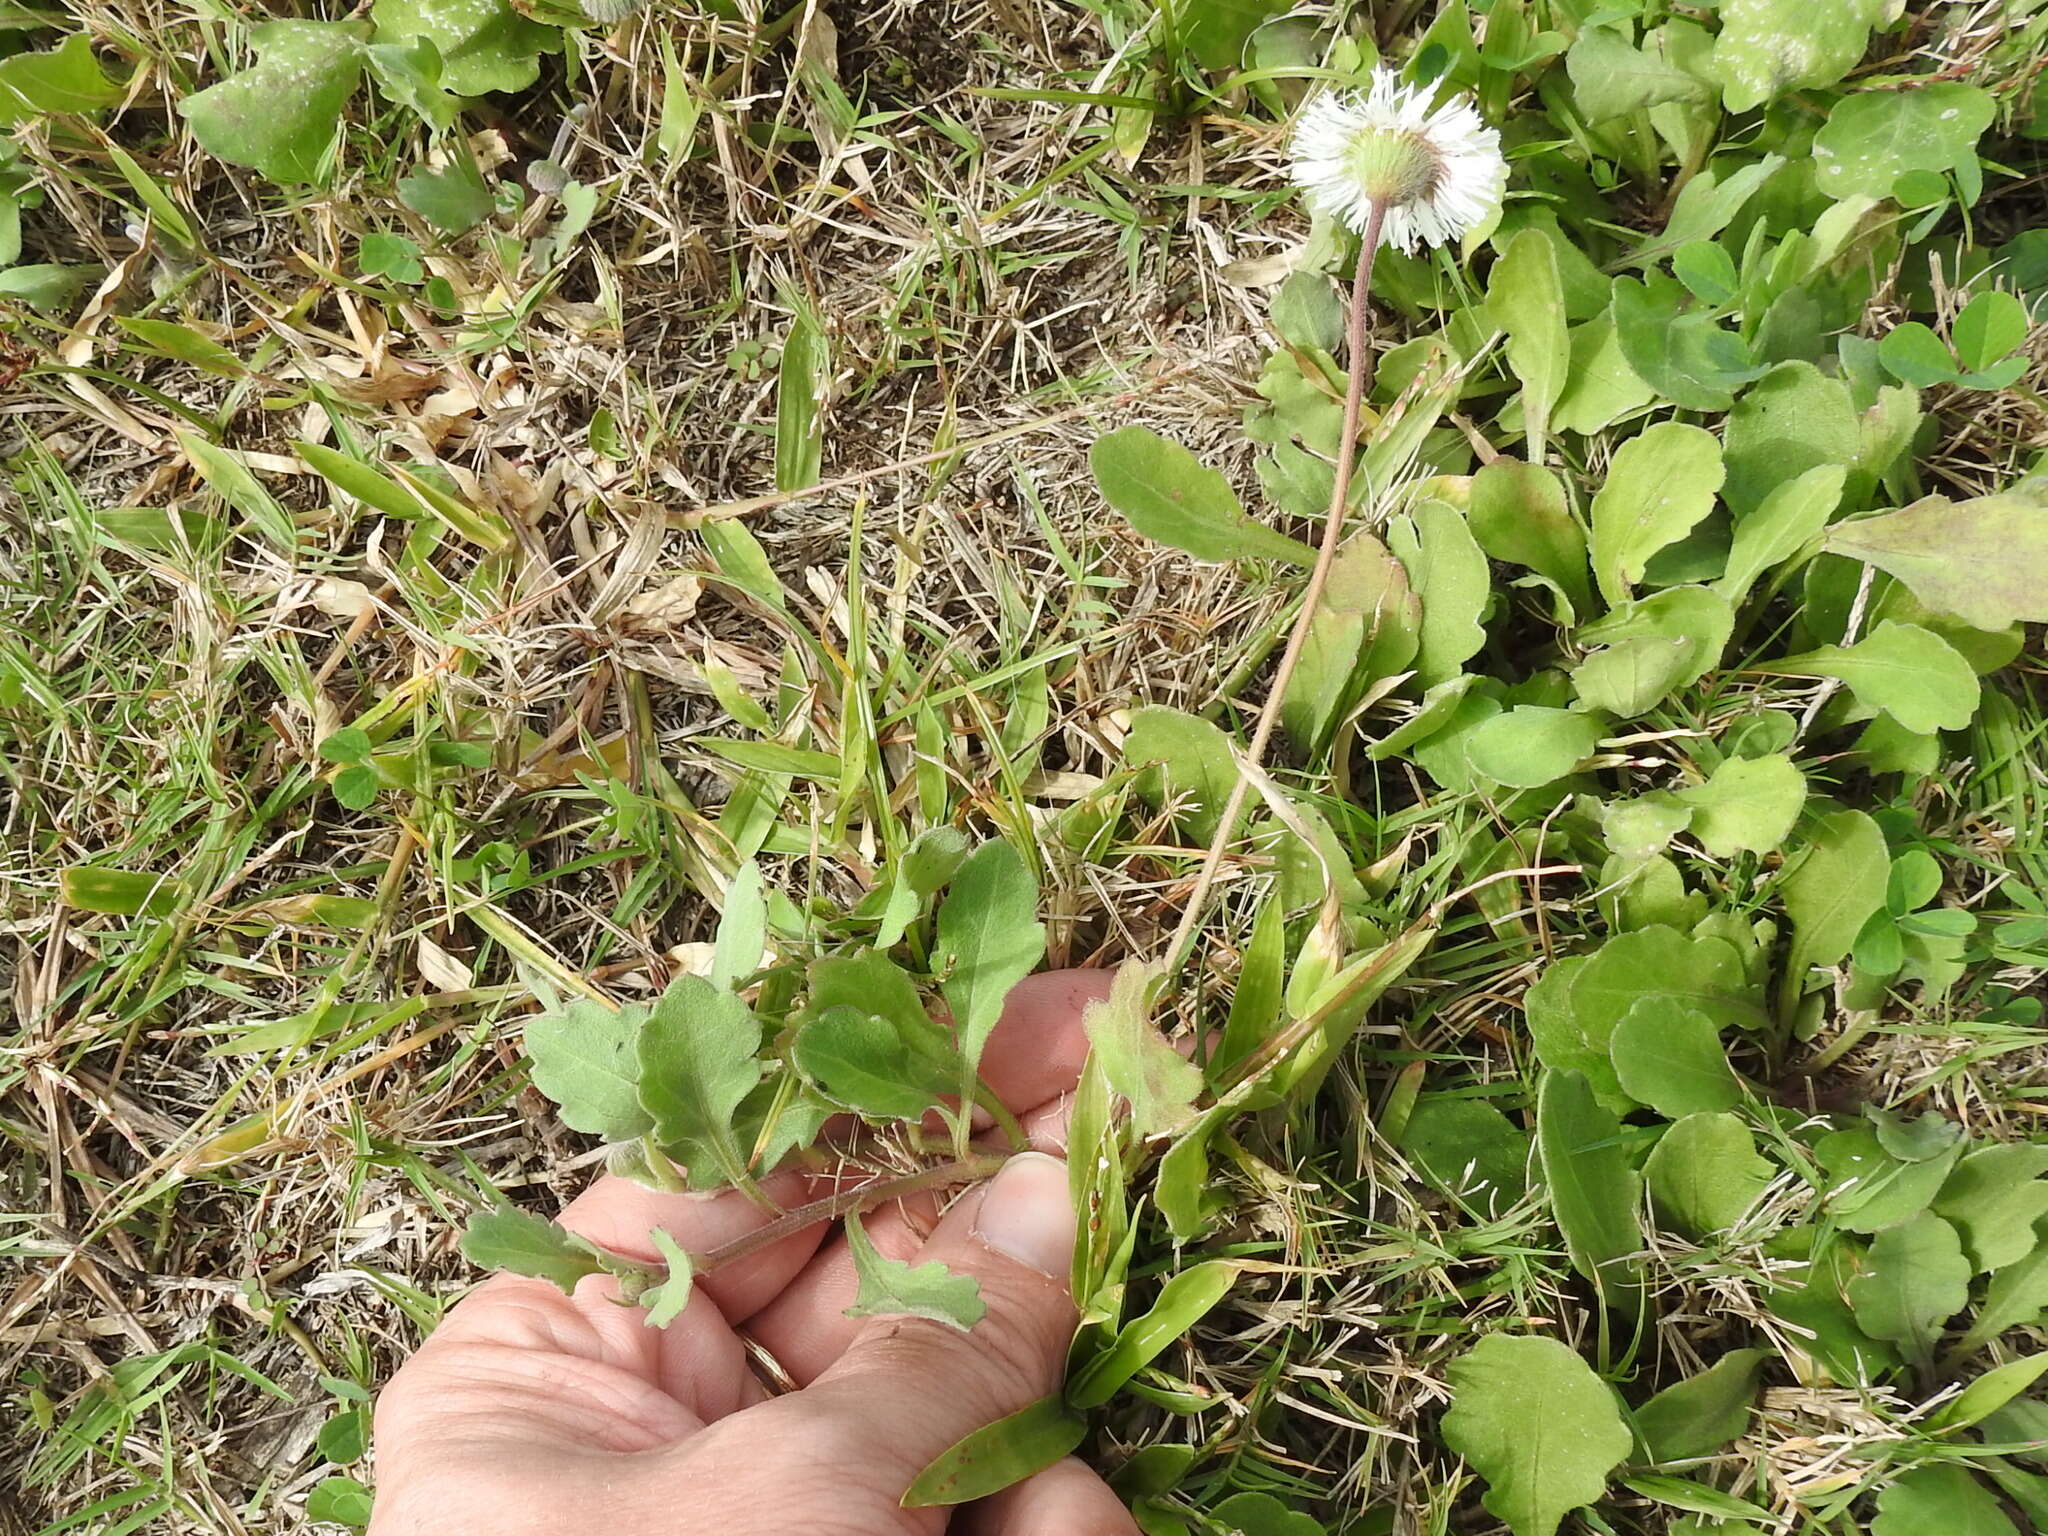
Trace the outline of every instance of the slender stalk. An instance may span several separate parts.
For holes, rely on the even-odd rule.
[[[761,1227],[693,1257],[694,1272],[700,1275],[735,1263],[815,1224],[839,1219],[890,1201],[948,1185],[970,1183],[992,1176],[1007,1160],[1007,1154],[992,1153],[971,1156],[893,1179],[871,1182],[792,1208]]]
[[[1261,768],[1291,678],[1301,655],[1342,536],[1356,454],[1367,369],[1366,341],[1369,276],[1382,234],[1384,212],[1382,202],[1373,201],[1351,290],[1347,335],[1347,392],[1333,491],[1316,560],[1302,598],[1300,609],[1245,754],[1249,770]],[[1228,798],[1216,832],[1168,950],[1167,972],[1177,973],[1189,958],[1206,902],[1232,840],[1251,785],[1251,772],[1241,770]]]

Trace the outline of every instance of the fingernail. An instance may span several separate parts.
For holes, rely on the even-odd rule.
[[[1066,1165],[1058,1159],[1036,1152],[1024,1152],[1011,1157],[990,1183],[974,1221],[974,1234],[988,1247],[1051,1278],[1064,1278],[1070,1273],[1076,1224]]]

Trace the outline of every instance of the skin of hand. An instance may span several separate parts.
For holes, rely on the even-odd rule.
[[[690,1304],[666,1330],[648,1326],[640,1309],[619,1304],[611,1276],[586,1278],[571,1298],[544,1281],[502,1274],[473,1290],[389,1383],[376,1406],[377,1495],[369,1536],[930,1536],[1133,1536],[1138,1527],[1095,1473],[1071,1457],[989,1500],[957,1510],[900,1508],[903,1489],[956,1440],[1056,1390],[1077,1316],[1067,1288],[1075,1220],[1063,1161],[1029,1151],[947,1206],[926,1195],[869,1211],[865,1230],[886,1257],[936,1261],[979,1280],[988,1315],[968,1333],[912,1318],[846,1319],[856,1286],[843,1233],[823,1222],[699,1279]],[[1081,1010],[1108,993],[1107,972],[1041,973],[1015,987],[983,1058],[983,1076],[1041,1145],[1059,1145],[1067,1098],[1087,1053]],[[690,1251],[707,1251],[771,1219],[740,1194],[676,1195],[605,1176],[563,1211],[560,1224],[603,1246],[646,1260],[659,1259],[646,1234],[659,1225]],[[830,1181],[789,1171],[764,1182],[785,1208],[832,1191]],[[777,1396],[751,1368],[742,1328],[800,1388]]]

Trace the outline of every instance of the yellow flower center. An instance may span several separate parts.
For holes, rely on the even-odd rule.
[[[1440,168],[1437,155],[1422,137],[1414,133],[1400,130],[1374,130],[1359,134],[1350,148],[1350,169],[1369,198],[1385,206],[1397,206],[1420,200],[1433,192]]]

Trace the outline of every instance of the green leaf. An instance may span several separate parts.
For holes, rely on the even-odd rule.
[[[777,491],[793,491],[816,485],[822,473],[823,433],[823,405],[830,376],[825,340],[808,310],[800,309],[788,330],[778,366],[776,398],[775,481]]]
[[[1954,1227],[1936,1216],[1924,1212],[1877,1235],[1870,1249],[1862,1271],[1847,1283],[1846,1292],[1860,1328],[1871,1337],[1900,1344],[1912,1359],[1926,1359],[1947,1321],[1968,1304],[1971,1270]]]
[[[1293,1509],[1276,1496],[1261,1492],[1235,1493],[1210,1507],[1207,1513],[1213,1529],[1235,1536],[1327,1536],[1325,1526],[1311,1516]],[[1173,1529],[1173,1536],[1179,1536],[1188,1528],[1181,1526]]]
[[[1582,29],[1566,54],[1566,67],[1580,111],[1588,123],[1608,122],[1666,102],[1696,102],[1707,95],[1707,86],[1663,55],[1658,34],[1652,33],[1643,48],[1637,48],[1624,35],[1605,27],[1589,26]]]
[[[396,182],[398,199],[447,236],[460,236],[492,216],[496,204],[474,161],[465,150],[459,147],[443,167],[418,169]]]
[[[1143,535],[1206,561],[1222,562],[1242,558],[1260,558],[1307,566],[1314,562],[1314,550],[1251,519],[1223,476],[1205,467],[1183,447],[1146,428],[1131,425],[1098,438],[1090,451],[1090,464],[1104,497]]]
[[[1742,1088],[1729,1065],[1714,1021],[1702,1012],[1668,997],[1648,996],[1640,999],[1614,1028],[1609,1051],[1622,1090],[1669,1118],[1730,1109],[1742,1101]]]
[[[364,69],[363,40],[352,23],[275,20],[251,28],[248,39],[258,58],[253,66],[181,101],[177,107],[201,146],[220,159],[254,169],[275,183],[313,182]]]
[[[1557,259],[1550,236],[1540,228],[1528,227],[1511,238],[1489,274],[1485,310],[1491,323],[1506,333],[1505,353],[1510,369],[1521,383],[1522,418],[1532,460],[1541,461],[1548,435],[1550,413],[1562,393],[1570,359],[1562,288]],[[1597,29],[1586,29],[1572,51],[1573,56]],[[1428,614],[1428,597],[1425,593],[1425,619]]]
[[[1612,1391],[1572,1349],[1553,1338],[1490,1334],[1449,1366],[1447,1374],[1454,1401],[1442,1421],[1443,1440],[1488,1482],[1485,1507],[1519,1536],[1552,1536],[1567,1513],[1601,1498],[1613,1470],[1629,1455],[1634,1441],[1616,1406]]]
[[[190,433],[180,432],[175,435],[181,451],[212,489],[246,518],[251,525],[283,553],[296,549],[297,532],[291,516],[252,474],[238,454]]]
[[[1289,736],[1305,754],[1318,750],[1366,685],[1400,674],[1415,657],[1420,646],[1422,622],[1420,602],[1411,589],[1405,568],[1377,538],[1363,532],[1350,537],[1335,556],[1282,704],[1281,721]]]
[[[0,127],[7,127],[48,113],[87,113],[122,101],[126,88],[110,80],[98,64],[89,34],[83,31],[71,33],[53,50],[15,53],[0,60]]]
[[[1475,772],[1501,785],[1517,788],[1538,788],[1564,776],[1593,754],[1609,726],[1605,715],[1534,705],[1520,705],[1473,728],[1465,743],[1465,759]]]
[[[951,1053],[953,1049],[945,1031],[929,1017],[915,982],[901,967],[881,953],[871,949],[822,957],[812,963],[808,973],[810,1012],[817,1013],[836,1007],[851,1007],[889,1019],[905,1034],[921,1027],[931,1043],[920,1051]]]
[[[548,1281],[570,1295],[580,1280],[603,1271],[597,1255],[588,1244],[548,1221],[509,1205],[475,1214],[461,1239],[461,1251],[470,1262],[481,1268],[507,1272]]]
[[[714,986],[734,990],[761,967],[767,932],[768,906],[767,894],[758,865],[751,859],[744,862],[728,885],[716,935],[710,979]]]
[[[371,1517],[372,1497],[370,1489],[355,1478],[336,1475],[322,1479],[307,1495],[305,1510],[307,1521],[338,1524],[359,1528],[367,1526]]]
[[[115,320],[122,328],[153,350],[217,376],[240,379],[248,376],[248,370],[233,352],[184,325],[175,322],[117,315]]]
[[[188,898],[183,883],[170,876],[150,872],[81,865],[63,868],[59,875],[59,895],[64,905],[77,910],[128,916],[163,918],[174,915]]]
[[[1924,1212],[1938,1193],[1960,1154],[1960,1144],[1951,1147],[1946,1154],[1931,1160],[1907,1161],[1887,1152],[1872,1129],[1857,1127],[1823,1136],[1815,1148],[1816,1157],[1829,1176],[1829,1209],[1841,1226],[1853,1232],[1874,1233],[1893,1227]]]
[[[1733,259],[1723,246],[1711,240],[1699,240],[1688,243],[1673,253],[1671,264],[1673,272],[1694,296],[1710,307],[1726,306],[1740,292],[1740,279]]]
[[[1937,80],[1905,91],[1861,91],[1836,102],[1812,140],[1815,183],[1824,194],[1839,200],[1855,196],[1888,197],[1898,177],[1916,170],[1945,174],[1976,153],[1976,142],[1997,115],[1994,98],[1982,87]]]
[[[1987,1285],[1984,1300],[1956,1348],[1956,1354],[1966,1354],[1984,1346],[2012,1328],[2033,1325],[2048,1311],[2048,1221],[2033,1228],[2034,1246],[2027,1256],[1998,1270]]]
[[[1814,824],[1808,844],[1788,865],[1778,881],[1780,898],[1793,925],[1793,940],[1787,967],[1788,989],[1795,995],[1803,986],[1806,973],[1812,967],[1834,965],[1848,954],[1867,919],[1884,906],[1891,862],[1882,831],[1875,821],[1861,811],[1844,810],[1823,818]]]
[[[844,1225],[858,1286],[855,1302],[845,1310],[846,1317],[909,1316],[936,1322],[966,1333],[987,1315],[979,1284],[972,1276],[955,1274],[935,1260],[914,1267],[907,1262],[886,1258],[874,1247],[859,1216],[849,1217]]]
[[[2008,492],[1954,503],[1932,496],[1899,510],[1838,525],[1826,537],[1827,550],[1874,565],[1903,582],[1922,603],[1978,629],[1997,630],[2015,622],[2048,622],[2048,506],[2030,496]]]
[[[1481,621],[1491,598],[1491,579],[1486,557],[1474,538],[1463,515],[1442,500],[1424,499],[1412,513],[1390,521],[1387,537],[1421,605],[1419,646],[1414,663],[1417,680],[1427,689],[1461,673],[1464,663],[1484,646],[1486,634]]]
[[[1554,1213],[1575,1270],[1592,1282],[1607,1303],[1633,1313],[1639,1304],[1641,1231],[1636,1213],[1643,1183],[1622,1152],[1619,1121],[1596,1100],[1585,1078],[1575,1072],[1545,1072],[1538,1095],[1536,1144]]]
[[[387,97],[412,111],[435,132],[444,132],[453,127],[461,112],[462,99],[442,87],[442,60],[438,49],[430,37],[418,37],[407,43],[374,42],[364,50],[370,71]]]
[[[532,1060],[531,1076],[535,1086],[559,1107],[561,1117],[571,1128],[615,1142],[635,1140],[653,1128],[653,1121],[640,1101],[638,1040],[650,1010],[637,1004],[614,1009],[594,1001],[580,1000],[534,1018],[525,1029],[525,1047]]]
[[[1884,15],[1884,0],[1832,0],[1818,7],[1807,0],[1726,0],[1721,9],[1721,27],[1713,50],[1712,67],[1723,88],[1723,101],[1729,112],[1745,112],[1801,87],[1834,85],[1859,62],[1868,44],[1871,28]]]
[[[1609,803],[1602,807],[1601,823],[1602,835],[1613,852],[1631,860],[1645,859],[1661,852],[1691,822],[1693,811],[1666,791],[1653,791],[1631,800]]]
[[[1683,309],[1689,297],[1677,281],[1652,272],[1644,281],[1618,277],[1613,285],[1611,315],[1616,344],[1629,370],[1661,397],[1686,410],[1721,411],[1731,407],[1735,391],[1766,371],[1756,364],[1744,339],[1704,311]],[[1704,172],[1686,188],[1689,195],[1708,175]]]
[[[1959,371],[1955,357],[1935,332],[1922,322],[1910,321],[1893,326],[1879,342],[1877,353],[1886,370],[1903,383],[1916,388],[1925,388],[1957,380]]]
[[[1591,510],[1593,567],[1600,590],[1611,604],[1628,599],[1653,554],[1684,537],[1711,510],[1724,475],[1719,442],[1709,433],[1695,426],[1666,422],[1650,426],[1615,452],[1605,482],[1594,498]]]
[[[1737,519],[1726,568],[1714,587],[1730,604],[1740,604],[1763,573],[1791,559],[1821,536],[1842,497],[1847,472],[1839,465],[1824,463],[1776,485],[1753,510]]]
[[[667,1267],[667,1275],[662,1281],[642,1291],[638,1301],[645,1311],[647,1325],[665,1329],[683,1314],[694,1294],[694,1264],[692,1258],[664,1228],[656,1227],[649,1230],[649,1240]]]
[[[1745,1348],[1726,1352],[1703,1372],[1662,1389],[1633,1413],[1634,1425],[1653,1465],[1688,1461],[1713,1455],[1745,1433],[1757,1393],[1761,1364],[1772,1356],[1767,1350]]]
[[[1784,675],[1836,678],[1846,683],[1861,705],[1888,714],[1906,730],[1922,733],[1967,727],[1981,698],[1978,680],[1967,660],[1940,636],[1921,626],[1886,620],[1853,647],[1825,646],[1764,665],[1758,669]]]
[[[1590,436],[1655,400],[1657,392],[1632,368],[1620,338],[1613,307],[1569,331],[1571,358],[1567,384],[1553,412],[1554,429]]]
[[[1858,466],[1863,445],[1864,424],[1846,385],[1803,360],[1781,363],[1744,391],[1730,412],[1724,428],[1724,453],[1727,475],[1722,497],[1739,523],[1753,516],[1778,489],[1809,471],[1824,466],[1851,468]]]
[[[1902,1114],[1873,1104],[1865,1104],[1862,1115],[1870,1124],[1880,1146],[1889,1155],[1906,1162],[1925,1162],[1959,1151],[1964,1135],[1962,1127],[1939,1113],[1930,1111],[1910,1120]]]
[[[1238,758],[1228,734],[1210,721],[1166,706],[1150,705],[1134,711],[1124,745],[1124,761],[1131,766],[1156,765],[1159,772],[1144,774],[1138,781],[1139,794],[1150,804],[1160,807],[1171,801],[1180,812],[1190,833],[1205,842],[1211,838],[1238,776]]]
[[[1165,1041],[1151,1022],[1164,974],[1158,963],[1127,960],[1116,970],[1108,998],[1090,1003],[1083,1012],[1083,1025],[1092,1048],[1101,1061],[1110,1086],[1131,1105],[1133,1127],[1141,1136],[1154,1134],[1181,1122],[1203,1087],[1202,1071]]]
[[[1181,1269],[1164,1282],[1152,1307],[1143,1315],[1125,1324],[1103,1351],[1081,1366],[1069,1383],[1065,1399],[1072,1408],[1085,1411],[1105,1405],[1137,1372],[1182,1338],[1228,1294],[1242,1272],[1242,1266],[1232,1261],[1210,1260]]]
[[[2048,1213],[2048,1145],[2024,1143],[1981,1148],[1961,1158],[1934,1201],[1933,1211],[1957,1227],[1978,1273],[1994,1271],[2023,1259],[2034,1249],[2034,1226]]]
[[[1061,1396],[1055,1393],[970,1434],[938,1457],[911,1482],[901,1501],[904,1509],[954,1505],[988,1497],[1056,1464],[1070,1454],[1086,1436],[1087,1420],[1069,1409]]]
[[[760,1078],[761,1025],[743,1000],[700,977],[684,976],[674,981],[654,1004],[638,1035],[639,1095],[662,1149],[686,1166],[693,1189],[743,1184],[746,1165],[734,1129],[734,1115]]]
[[[2021,1536],[1992,1493],[1964,1467],[1950,1462],[1923,1466],[1887,1480],[1878,1496],[1876,1517],[1870,1523],[1870,1536]]]
[[[960,1051],[969,1072],[976,1068],[989,1035],[1001,1016],[1004,1000],[1011,988],[1036,966],[1044,953],[1045,929],[1036,919],[1038,884],[1018,852],[1004,842],[989,842],[978,849],[959,867],[937,916],[934,967],[942,979],[942,993],[952,1014]]]
[[[1689,829],[1709,854],[1725,859],[1741,852],[1764,853],[1777,849],[1791,832],[1807,796],[1806,779],[1787,754],[1772,754],[1755,758],[1725,757],[1704,784],[1676,792],[1677,801],[1694,809]]]
[[[1770,1163],[1758,1155],[1752,1133],[1739,1117],[1728,1112],[1689,1115],[1666,1130],[1644,1165],[1644,1176],[1658,1218],[1672,1229],[1695,1240],[1705,1240],[1734,1226],[1768,1185],[1774,1173]]]
[[[1726,598],[1704,586],[1677,586],[1639,600],[1622,603],[1598,621],[1580,627],[1574,638],[1579,645],[1595,648],[1571,670],[1573,686],[1586,705],[1625,717],[1643,715],[1671,694],[1717,669],[1734,627],[1734,612]]]
[[[932,1051],[925,1030],[906,1031],[898,1022],[862,1007],[842,1004],[823,1009],[801,1027],[792,1049],[792,1059],[801,1073],[831,1101],[869,1117],[915,1120],[961,1086],[961,1067],[951,1052]]]
[[[1550,582],[1565,596],[1575,616],[1583,618],[1593,610],[1585,534],[1570,515],[1563,485],[1554,472],[1540,466],[1503,458],[1480,468],[1471,481],[1469,520],[1470,530],[1484,551],[1494,559],[1525,566]]]
[[[1950,338],[1965,369],[1972,372],[1985,371],[2025,343],[2029,324],[2026,307],[2010,293],[1989,289],[1974,296],[1952,322]]]
[[[560,32],[537,24],[518,13],[506,0],[377,0],[372,9],[379,44],[407,45],[422,37],[433,42],[441,57],[440,85],[457,95],[472,96],[494,91],[520,91],[533,84],[539,74],[538,54],[561,46]]]
[[[370,1432],[370,1411],[358,1406],[339,1413],[322,1425],[315,1442],[320,1455],[328,1461],[341,1465],[350,1464],[363,1458],[368,1453]]]
[[[2048,1369],[2048,1351],[2004,1363],[1974,1379],[1961,1392],[1938,1409],[1926,1422],[1930,1431],[1974,1425],[2002,1409],[2034,1384]],[[1988,1438],[2003,1438],[1987,1431]]]
[[[1420,1097],[1396,1141],[1397,1147],[1434,1186],[1490,1216],[1501,1215],[1527,1193],[1530,1137],[1488,1102],[1433,1093]]]

